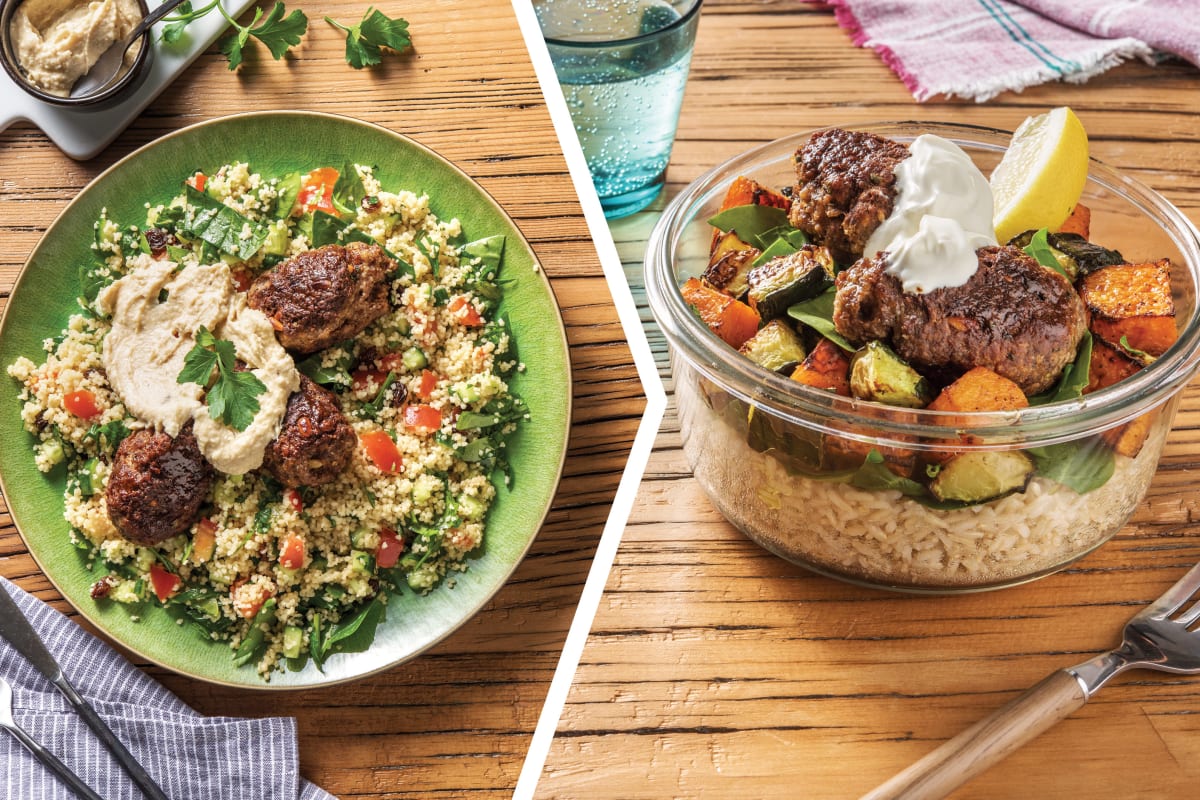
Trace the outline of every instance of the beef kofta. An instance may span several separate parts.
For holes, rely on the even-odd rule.
[[[289,397],[278,437],[266,447],[263,466],[279,481],[289,487],[323,485],[336,479],[348,466],[357,443],[357,437],[340,410],[337,397],[301,374],[300,388]]]
[[[396,264],[379,245],[352,242],[346,245],[329,245],[300,253],[259,276],[247,290],[248,305],[263,312],[275,327],[279,342],[288,350],[303,354],[319,351],[356,335],[389,310],[388,273],[396,269]]]
[[[887,272],[887,252],[863,259],[838,275],[833,319],[838,331],[855,345],[872,340],[889,341],[897,353],[919,370],[960,373],[977,366],[987,367],[1018,384],[1026,394],[1037,394],[1053,386],[1065,366],[1073,360],[1086,328],[1085,310],[1079,297],[1065,277],[1043,266],[1018,248],[989,246],[977,250],[979,268],[965,284],[921,293],[904,292],[898,279]]]
[[[124,438],[116,450],[105,493],[109,517],[123,537],[139,545],[153,546],[187,531],[198,518],[201,506],[206,502],[214,479],[214,471],[201,453],[189,422],[176,437],[148,429],[138,430]]]
[[[843,264],[851,263],[863,255],[864,246],[873,232],[891,213],[895,196],[895,166],[909,156],[906,146],[877,135],[834,128],[818,132],[794,155],[797,181],[789,214],[790,223],[828,248],[836,261]]]

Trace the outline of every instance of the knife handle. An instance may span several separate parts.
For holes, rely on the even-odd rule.
[[[86,800],[105,800],[94,791],[77,775],[60,760],[22,729],[16,726],[7,728],[18,740],[25,747],[45,766],[49,769],[76,794]]]
[[[152,800],[169,800],[169,798],[121,742],[90,704],[86,702],[64,676],[54,683],[76,709],[82,719],[118,761],[145,795]]]

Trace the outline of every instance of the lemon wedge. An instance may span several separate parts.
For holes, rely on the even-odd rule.
[[[994,226],[997,238],[1002,244],[1026,230],[1043,228],[1056,229],[1065,221],[1079,200],[1087,178],[1089,152],[1087,135],[1082,125],[1070,108],[1058,107],[1046,113],[1026,119],[1014,133],[1009,148],[991,175],[990,181],[994,202]]]

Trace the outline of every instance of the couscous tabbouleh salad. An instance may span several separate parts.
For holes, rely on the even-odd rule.
[[[98,603],[127,603],[135,615],[156,604],[231,648],[237,665],[252,664],[266,677],[285,663],[294,668],[369,646],[391,592],[431,590],[465,567],[465,556],[481,547],[496,481],[509,481],[504,440],[528,414],[505,380],[522,368],[499,308],[504,237],[467,238],[459,221],[437,219],[426,196],[384,188],[362,164],[267,178],[238,162],[187,178],[180,194],[167,204],[148,206],[145,221],[97,220],[92,262],[82,267],[80,309],[60,336],[45,342],[45,363],[19,358],[7,372],[21,383],[23,425],[35,436],[34,459],[42,472],[66,465],[65,513],[75,545],[87,553],[97,578],[91,593]]]

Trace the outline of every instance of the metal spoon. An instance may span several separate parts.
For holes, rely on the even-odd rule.
[[[70,93],[70,98],[83,98],[102,91],[116,78],[123,63],[126,51],[150,28],[184,2],[184,0],[166,0],[149,14],[122,40],[113,43],[92,66],[88,72],[76,82]]]
[[[0,727],[7,730],[42,763],[59,777],[77,795],[88,800],[105,800],[85,784],[81,778],[72,771],[62,762],[17,725],[12,715],[12,689],[6,680],[0,677]]]

